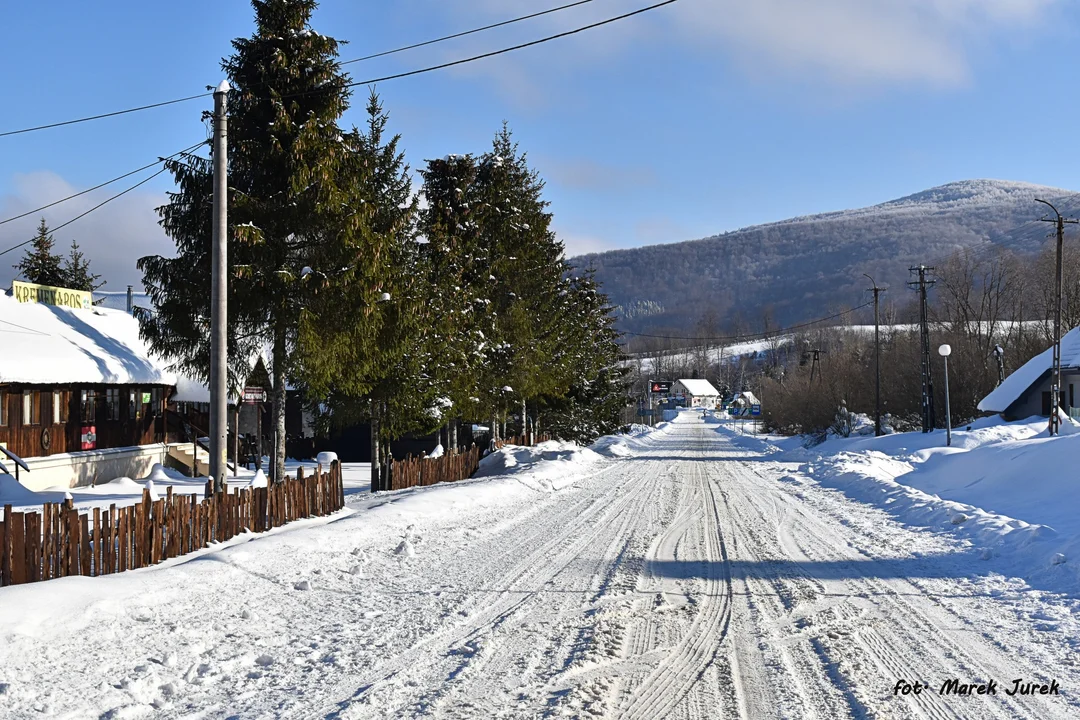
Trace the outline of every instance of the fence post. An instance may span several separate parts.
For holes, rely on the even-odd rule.
[[[102,575],[102,559],[103,555],[102,551],[101,514],[100,508],[96,507],[93,510],[93,555],[92,574],[96,576]]]

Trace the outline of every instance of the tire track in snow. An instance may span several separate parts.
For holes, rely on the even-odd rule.
[[[697,530],[701,531],[697,546],[690,549],[691,558],[702,568],[704,588],[693,596],[697,601],[695,617],[680,640],[658,666],[634,691],[630,704],[619,715],[630,720],[665,717],[680,704],[713,661],[727,633],[731,616],[732,586],[726,548],[722,537],[713,494],[700,462],[685,463],[691,476],[692,492],[682,514],[663,536],[649,559],[654,562],[688,561],[679,549],[686,549],[684,543]]]

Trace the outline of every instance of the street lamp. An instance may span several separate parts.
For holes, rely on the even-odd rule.
[[[945,368],[944,376],[945,390],[946,413],[947,435],[947,446],[951,446],[951,417],[949,399],[948,370],[948,357],[951,353],[951,347],[947,344],[942,344],[938,349],[939,354],[944,358]]]

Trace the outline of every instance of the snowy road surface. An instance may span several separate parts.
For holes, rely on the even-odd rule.
[[[627,457],[597,460],[554,482],[532,482],[527,474],[363,499],[333,521],[313,521],[182,562],[114,577],[66,580],[0,590],[0,717],[225,717],[374,718],[388,717],[833,718],[1080,718],[1080,672],[1075,664],[1077,602],[986,571],[971,551],[946,535],[900,526],[881,511],[819,486],[789,481],[794,468],[738,447],[725,432],[686,414],[665,431],[649,436]],[[940,684],[955,677],[963,683],[997,681],[997,695],[940,696]],[[1061,695],[1005,695],[1015,679],[1059,683]],[[929,691],[893,696],[898,680],[929,683]]]

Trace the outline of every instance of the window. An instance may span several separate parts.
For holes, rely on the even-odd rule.
[[[120,390],[117,388],[108,388],[106,391],[106,407],[108,420],[120,420]]]
[[[37,400],[36,393],[30,390],[23,390],[23,423],[27,425],[35,425],[40,423],[40,405],[34,400]]]
[[[140,419],[142,415],[141,408],[141,395],[137,388],[129,390],[129,407],[128,418],[134,420]]]
[[[7,395],[4,391],[0,391],[0,426],[7,426],[7,407],[6,409]]]
[[[151,413],[154,417],[161,415],[162,411],[163,389],[159,387],[152,388],[151,397],[152,404]]]
[[[52,394],[52,424],[59,424],[63,422],[61,414],[63,393],[58,390],[54,390]]]
[[[85,423],[91,423],[96,421],[96,409],[97,395],[95,390],[91,389],[85,389],[81,391],[81,420]]]

